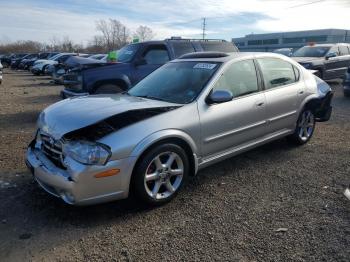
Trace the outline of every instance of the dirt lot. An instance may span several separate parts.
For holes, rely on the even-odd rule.
[[[145,209],[132,200],[127,200],[96,206],[80,208],[68,206],[43,192],[33,181],[24,164],[25,149],[33,136],[36,118],[42,109],[60,99],[58,95],[62,87],[49,84],[48,77],[34,77],[27,73],[6,70],[4,76],[4,81],[0,88],[0,139],[1,144],[0,169],[0,261],[172,261],[176,260],[193,261],[350,261],[350,203],[342,194],[346,184],[350,182],[350,100],[342,96],[339,83],[335,82],[331,84],[337,92],[334,102],[334,113],[331,122],[319,124],[311,143],[299,148],[288,145],[283,139],[203,170],[190,182],[176,199],[168,205],[155,209]]]

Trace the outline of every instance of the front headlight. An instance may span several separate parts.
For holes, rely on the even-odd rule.
[[[79,162],[83,164],[90,165],[105,165],[111,156],[111,152],[108,146],[102,144],[85,141],[71,141],[64,144],[63,149],[63,154],[70,157]]]

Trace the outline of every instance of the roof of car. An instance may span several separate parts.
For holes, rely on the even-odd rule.
[[[249,58],[254,58],[263,56],[266,57],[273,57],[285,59],[287,57],[286,56],[278,54],[271,53],[255,52],[241,52],[223,53],[220,54],[226,54],[226,56],[220,55],[216,56],[218,57],[213,57],[212,53],[221,53],[219,52],[195,52],[197,53],[193,53],[192,52],[193,56],[192,58],[190,53],[184,56],[185,58],[180,58],[172,61],[175,61],[173,62],[188,61],[203,61],[220,62],[222,63],[230,61],[234,59]],[[205,55],[208,54],[207,56]]]

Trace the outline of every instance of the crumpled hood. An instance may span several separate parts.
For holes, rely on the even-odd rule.
[[[39,116],[38,125],[40,129],[54,137],[55,139],[59,139],[67,133],[91,125],[108,118],[132,110],[168,107],[180,105],[176,104],[160,101],[147,99],[119,94],[121,95],[98,95],[65,99],[46,108]]]
[[[291,57],[293,60],[299,63],[309,63],[322,60],[322,58],[318,57]]]

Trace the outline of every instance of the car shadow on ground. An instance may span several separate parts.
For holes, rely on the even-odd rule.
[[[35,124],[40,113],[40,111],[33,110],[35,111],[30,111],[20,112],[9,114],[11,113],[5,114],[0,114],[0,127],[3,127],[7,129],[13,129],[16,131],[23,129],[23,125],[30,124]]]

